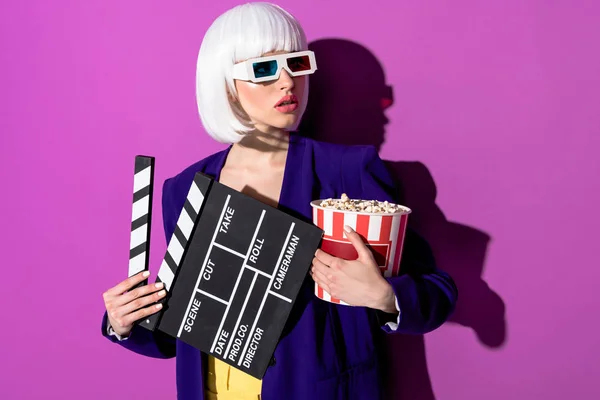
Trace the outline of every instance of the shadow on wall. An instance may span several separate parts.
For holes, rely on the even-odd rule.
[[[481,278],[490,237],[483,231],[448,220],[436,203],[436,187],[430,172],[423,163],[385,160],[390,172],[396,180],[399,190],[398,201],[414,210],[409,219],[411,227],[429,242],[439,267],[451,275],[459,289],[459,298],[456,310],[449,322],[471,328],[485,347],[496,348],[504,345],[506,328],[504,302]],[[378,151],[385,140],[385,125],[389,122],[385,115],[385,110],[393,105],[393,91],[385,82],[384,70],[374,55],[364,47],[354,42],[341,39],[326,39],[313,42],[308,46],[316,55],[318,71],[310,77],[309,105],[298,130],[303,134],[327,142],[349,144],[367,144],[376,146]],[[388,337],[391,368],[394,374],[388,377],[392,399],[435,400],[428,371],[423,336],[397,335]]]

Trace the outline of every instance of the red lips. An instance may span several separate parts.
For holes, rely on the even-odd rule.
[[[283,105],[292,104],[297,104],[298,102],[296,95],[291,94],[293,95],[288,95],[281,98],[275,105],[275,107],[278,107]]]

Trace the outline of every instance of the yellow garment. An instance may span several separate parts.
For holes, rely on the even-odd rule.
[[[211,356],[208,356],[208,366],[205,395],[207,400],[260,400],[260,396],[262,385],[262,381],[233,367],[222,361]]]

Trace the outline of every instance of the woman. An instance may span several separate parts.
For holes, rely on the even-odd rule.
[[[165,295],[162,287],[150,285],[128,291],[147,277],[141,274],[130,278],[103,293],[107,309],[101,330],[106,337],[128,349],[152,357],[177,358],[177,389],[179,399],[312,399],[383,399],[380,350],[384,333],[425,333],[438,327],[448,318],[455,305],[456,289],[450,277],[435,268],[426,245],[411,232],[407,233],[402,263],[403,276],[388,278],[382,277],[371,253],[354,231],[346,233],[360,254],[357,260],[345,262],[318,249],[313,260],[310,276],[305,280],[263,380],[257,380],[175,339],[135,326],[133,322],[156,312],[157,307],[150,305]],[[369,146],[342,146],[318,142],[293,133],[305,109],[308,96],[308,76],[316,70],[314,54],[307,52],[307,42],[301,26],[291,15],[277,6],[266,3],[252,3],[233,8],[216,19],[207,32],[200,48],[197,67],[197,101],[202,122],[206,130],[215,140],[231,144],[227,149],[207,157],[165,182],[163,189],[163,215],[166,238],[171,237],[194,175],[199,171],[212,176],[221,183],[311,222],[310,201],[319,198],[339,198],[343,192],[350,197],[393,201],[395,191],[392,181],[375,149]],[[313,295],[313,280],[336,297],[355,307],[343,306],[319,300]]]

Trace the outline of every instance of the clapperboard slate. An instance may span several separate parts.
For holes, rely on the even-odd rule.
[[[158,329],[191,345],[257,378],[263,377],[293,305],[322,237],[323,231],[310,223],[303,221],[236,191],[201,173],[197,173],[174,234],[170,241],[159,275],[168,290],[164,311],[153,316],[156,325],[149,329]],[[193,228],[183,228],[183,220],[193,221]],[[179,256],[173,249],[173,241],[179,242]],[[196,192],[196,207],[190,204]]]

